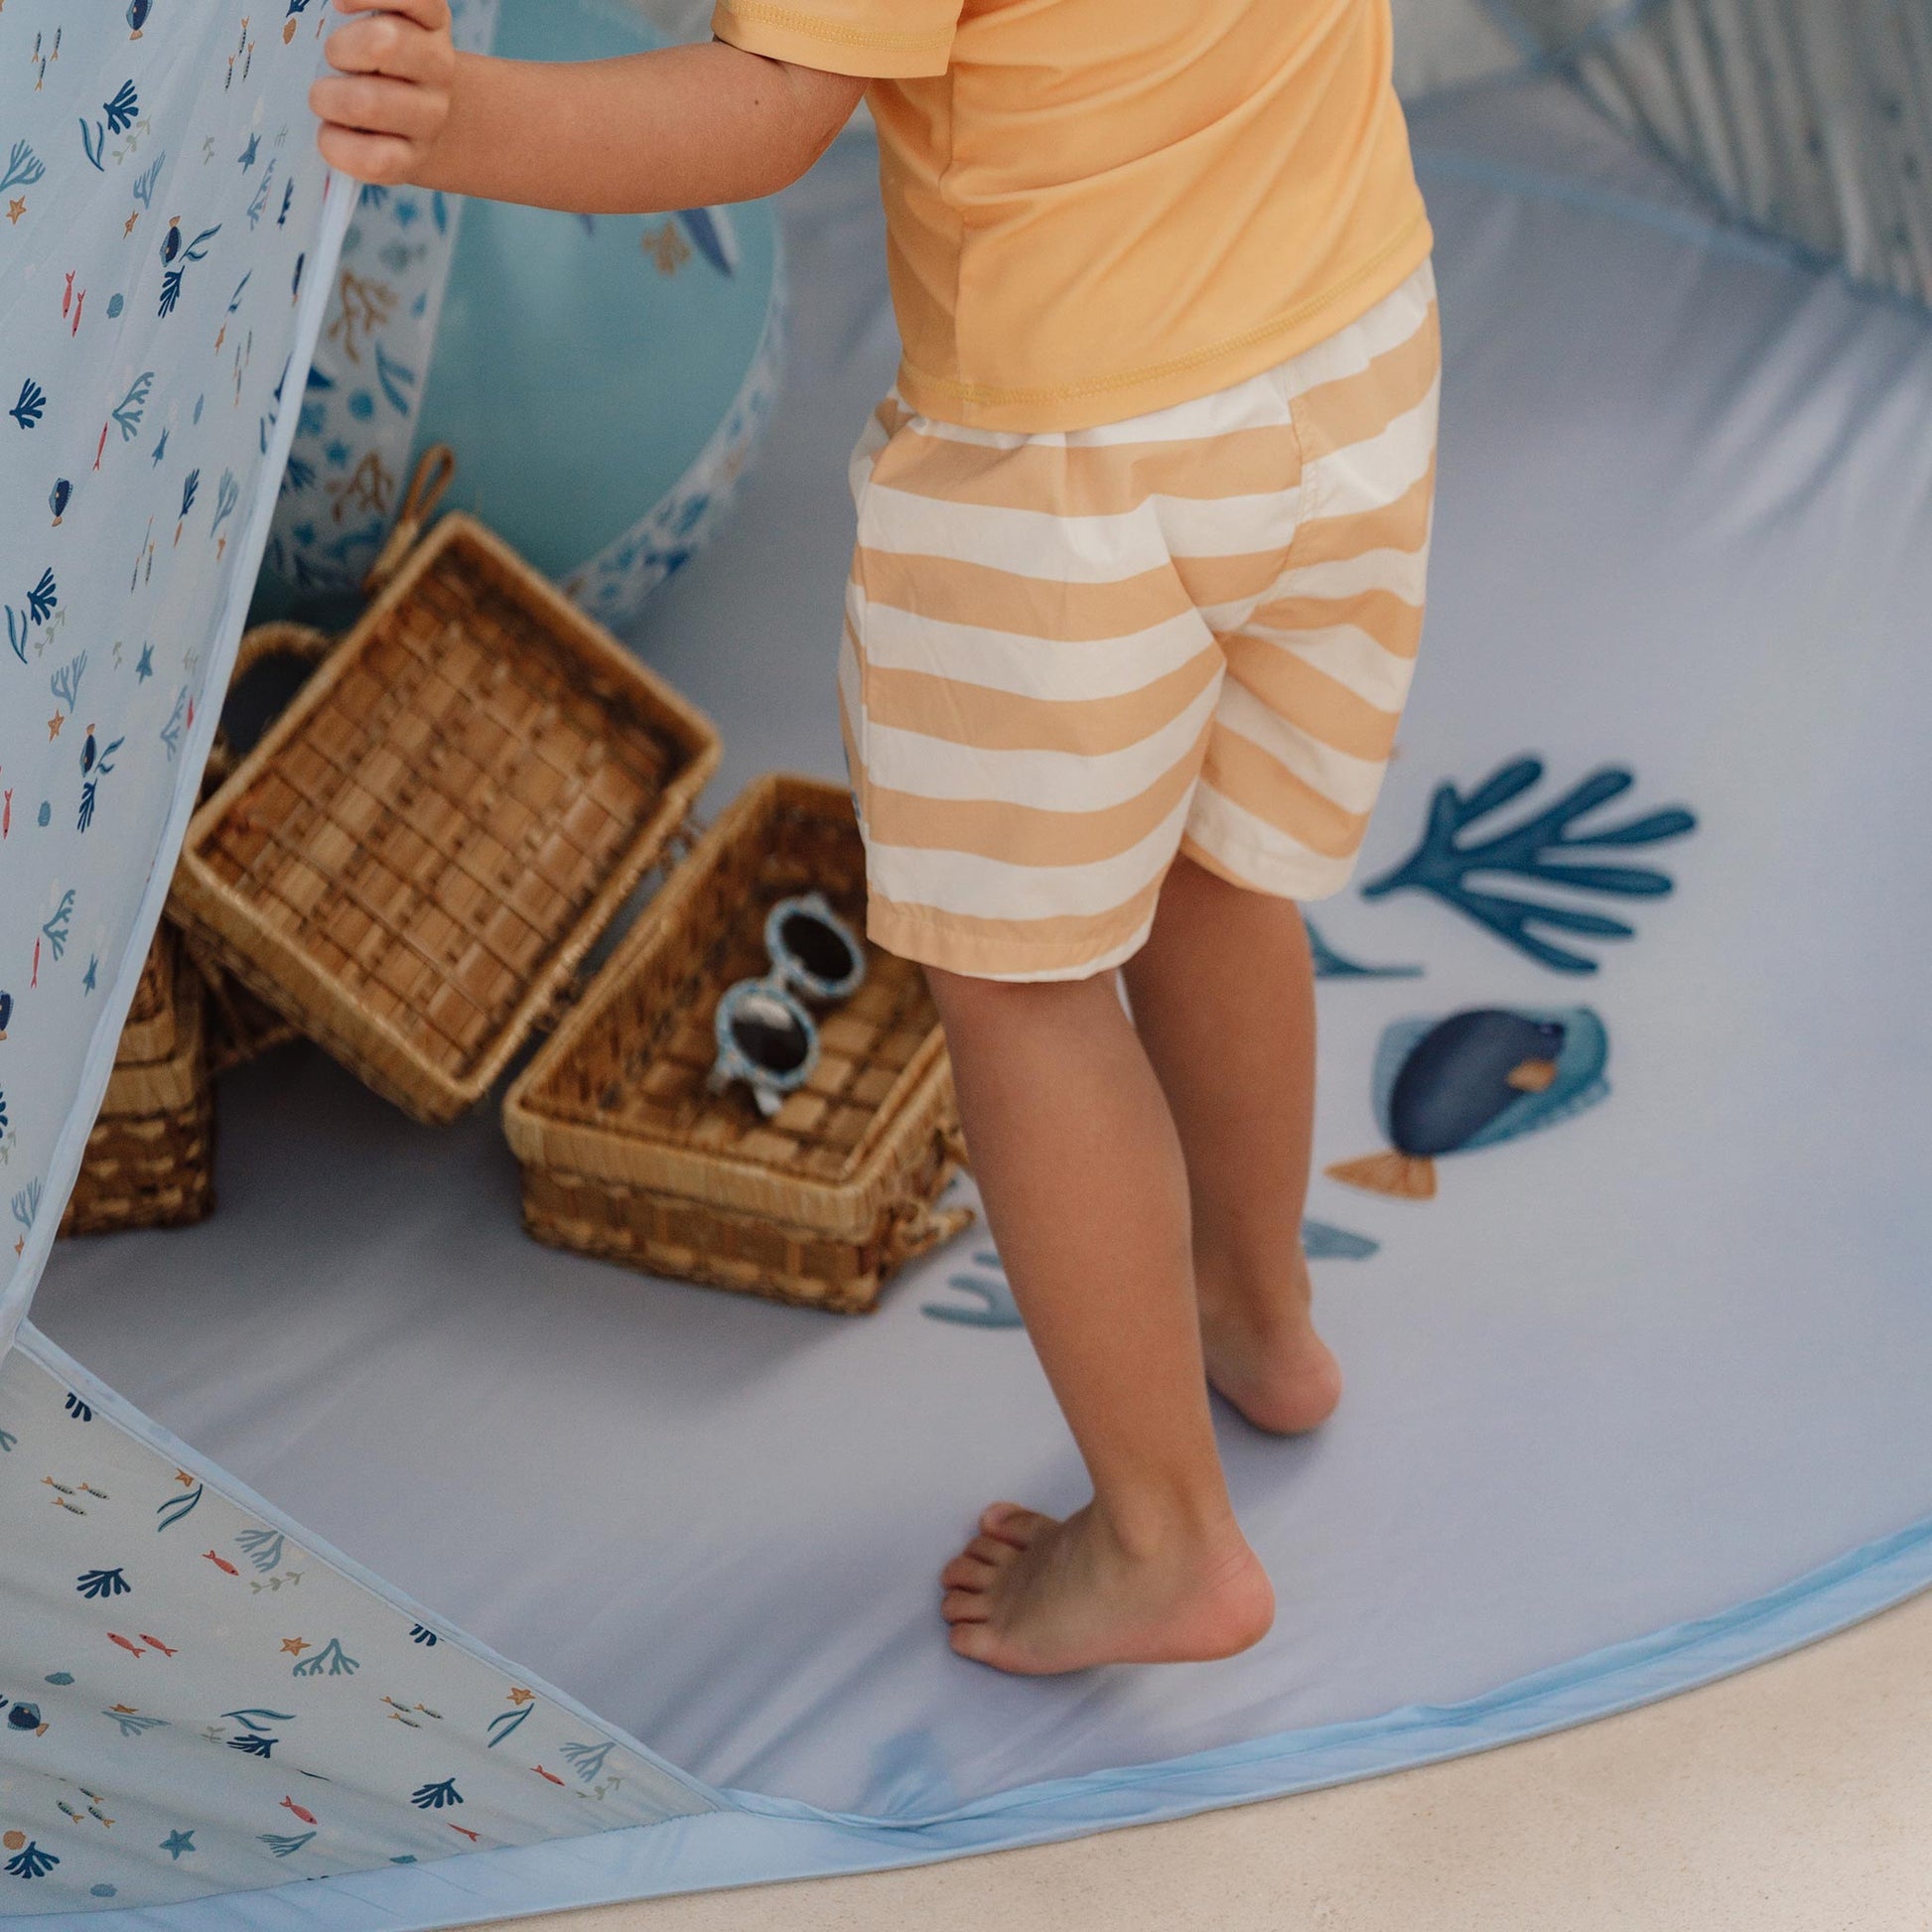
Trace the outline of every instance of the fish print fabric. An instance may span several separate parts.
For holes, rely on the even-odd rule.
[[[285,375],[307,357],[345,209],[315,149],[306,99],[328,14],[322,0],[9,0],[0,16],[0,1342],[12,1331],[53,1235],[138,969],[159,894],[143,898],[151,874],[169,869],[226,677],[287,446]]]
[[[716,1808],[704,1790],[641,1755],[444,1627],[415,1617],[301,1544],[293,1530],[235,1502],[206,1465],[184,1467],[101,1412],[96,1395],[16,1348],[0,1375],[0,1918],[154,1904],[662,1821]]]
[[[356,190],[356,206],[336,270],[328,314],[305,384],[296,435],[282,484],[266,561],[269,569],[300,593],[354,593],[375,560],[407,488],[410,456],[463,206],[462,198],[434,192],[369,185]],[[452,0],[453,31],[459,49],[485,52],[493,36],[498,0]]]
[[[127,1908],[573,1836],[711,1809],[713,1801],[481,1651],[323,1556],[107,1396],[14,1340],[98,1102],[202,768],[259,563],[352,197],[316,155],[306,97],[330,21],[325,2],[5,0],[0,16],[0,1918]]]

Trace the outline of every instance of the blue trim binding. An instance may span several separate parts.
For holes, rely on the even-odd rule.
[[[931,1863],[975,1853],[1034,1845],[1349,1782],[1515,1742],[1658,1701],[1776,1657],[1863,1620],[1932,1586],[1932,1518],[1862,1548],[1748,1603],[1592,1653],[1454,1706],[1411,1706],[1371,1720],[1314,1727],[1158,1763],[1019,1788],[933,1818],[892,1821],[830,1813],[742,1791],[717,1793],[730,1810],[535,1847],[464,1855],[433,1865],[398,1867],[157,1908],[35,1916],[36,1932],[82,1932],[105,1925],[131,1932],[411,1932],[676,1893]]]

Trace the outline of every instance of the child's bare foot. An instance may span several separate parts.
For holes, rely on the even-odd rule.
[[[1255,1427],[1271,1434],[1296,1435],[1312,1430],[1327,1420],[1339,1402],[1343,1383],[1338,1363],[1311,1325],[1305,1261],[1297,1257],[1299,1280],[1296,1293],[1273,1299],[1215,1295],[1203,1275],[1200,1290],[1202,1347],[1209,1383]]]
[[[1104,1664],[1202,1661],[1227,1657],[1253,1646],[1268,1631],[1274,1616],[1274,1594],[1264,1570],[1231,1521],[1219,1532],[1183,1531],[1131,1555],[1092,1505],[1061,1522],[1010,1504],[995,1504],[980,1519],[981,1532],[942,1573],[943,1609],[956,1653],[1010,1673],[1035,1675],[1070,1672]]]

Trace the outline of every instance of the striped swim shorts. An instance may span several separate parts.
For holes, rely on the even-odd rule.
[[[930,421],[887,399],[853,455],[858,536],[840,664],[841,709],[850,778],[867,846],[870,936],[896,954],[963,974],[1006,980],[1078,979],[1121,964],[1146,940],[1165,874],[1179,852],[1241,887],[1298,900],[1331,895],[1348,881],[1391,751],[1419,643],[1433,504],[1441,341],[1428,264],[1354,325],[1270,371],[1203,398],[1096,429],[1007,435]]]

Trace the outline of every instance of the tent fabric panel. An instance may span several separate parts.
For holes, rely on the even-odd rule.
[[[1547,60],[1573,76],[1628,129],[1650,140],[1700,180],[1732,213],[1793,240],[1822,260],[1842,261],[1853,278],[1897,296],[1932,304],[1932,5],[1916,0],[1499,0],[1499,8],[1527,29]]]
[[[0,19],[0,205],[8,269],[0,283],[0,1335],[4,1345],[27,1309],[80,1163],[206,761],[298,414],[287,382],[302,384],[351,207],[315,151],[305,96],[317,65],[316,27],[296,9],[282,28],[227,7],[69,8],[57,0],[16,0]]]
[[[5,1849],[0,1908],[29,1918],[57,1910],[126,1908],[459,1856],[468,1851],[624,1828],[717,1808],[718,1800],[428,1611],[403,1601],[161,1434],[30,1330],[0,1368],[0,1780],[7,1823],[25,1842]]]

